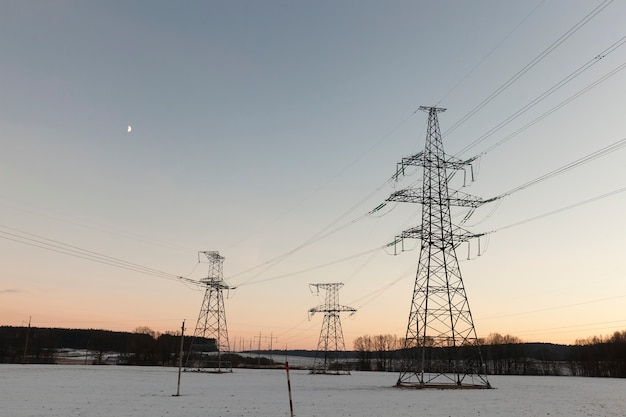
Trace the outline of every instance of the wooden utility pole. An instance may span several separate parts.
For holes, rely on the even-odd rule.
[[[32,316],[29,317],[27,332],[26,333],[25,345],[23,355],[23,364],[27,363],[26,362],[27,348],[28,348],[29,336],[31,326],[31,322]]]

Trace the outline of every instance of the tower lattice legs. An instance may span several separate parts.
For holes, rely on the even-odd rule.
[[[185,368],[211,372],[233,372],[230,360],[230,349],[226,319],[223,291],[230,289],[223,278],[223,265],[224,257],[220,256],[218,252],[200,252],[208,257],[209,263],[208,277],[200,280],[206,287],[204,296],[190,348],[186,359]]]
[[[405,340],[401,370],[397,383],[401,387],[434,388],[486,388],[491,387],[484,373],[479,343],[476,333],[456,254],[457,244],[480,235],[473,235],[452,224],[450,206],[476,207],[485,202],[477,198],[457,191],[449,191],[447,170],[460,169],[469,163],[447,156],[444,152],[436,114],[446,109],[423,107],[429,114],[428,129],[425,150],[415,156],[403,159],[402,165],[423,166],[423,183],[421,189],[407,189],[396,192],[387,200],[422,203],[422,226],[403,232],[402,238],[417,238],[421,240],[420,254]]]
[[[319,339],[314,363],[311,373],[320,374],[350,374],[349,370],[340,318],[340,312],[349,312],[353,314],[357,311],[350,307],[339,305],[338,300],[338,291],[343,285],[343,283],[328,283],[324,284],[311,284],[311,287],[315,287],[318,291],[323,288],[326,292],[325,297],[325,304],[309,309],[310,317],[317,312],[325,312]]]

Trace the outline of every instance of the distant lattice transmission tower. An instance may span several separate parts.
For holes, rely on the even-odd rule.
[[[325,304],[309,309],[309,318],[319,312],[324,312],[324,317],[317,348],[315,360],[311,373],[316,374],[350,374],[348,365],[344,340],[340,319],[340,312],[349,312],[353,315],[356,311],[354,308],[340,305],[338,301],[338,290],[345,284],[341,283],[321,283],[317,284],[310,284],[310,287],[315,288],[318,294],[321,288],[325,290]]]
[[[423,167],[423,187],[399,190],[389,197],[388,201],[421,203],[422,207],[422,225],[405,231],[399,237],[421,239],[421,246],[411,306],[403,351],[403,358],[397,386],[402,387],[427,388],[491,388],[486,377],[478,341],[455,249],[460,243],[481,235],[472,234],[452,223],[450,207],[457,206],[475,208],[488,201],[448,188],[448,170],[460,170],[472,163],[448,156],[444,152],[437,114],[446,110],[434,107],[419,107],[429,113],[425,151],[403,159],[400,164],[399,173],[408,165]]]
[[[218,251],[206,251],[198,253],[205,255],[209,262],[208,276],[200,281],[206,288],[194,334],[184,368],[200,371],[215,372],[232,372],[232,366],[229,359],[230,349],[224,304],[224,290],[231,289],[223,279],[223,263],[225,258],[219,255]]]

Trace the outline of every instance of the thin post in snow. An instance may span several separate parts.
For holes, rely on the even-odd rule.
[[[285,367],[287,376],[288,390],[289,395],[290,415],[292,417],[294,417],[293,404],[292,399],[291,388],[289,372],[289,366],[287,360],[285,363]]]
[[[184,335],[185,326],[185,322],[183,319],[181,330],[181,341],[180,345],[179,364],[178,377],[177,388],[177,392],[175,396],[179,396],[180,394],[180,388],[181,374],[183,357]]]

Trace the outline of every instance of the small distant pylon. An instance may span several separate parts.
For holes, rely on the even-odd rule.
[[[229,287],[223,278],[223,263],[225,258],[219,255],[218,251],[200,251],[197,256],[203,254],[209,261],[208,276],[200,281],[206,288],[203,301],[198,318],[194,334],[185,364],[185,370],[191,370],[220,373],[225,372],[232,372],[232,366],[230,360],[230,349],[224,304],[223,290],[228,290],[234,287]]]
[[[403,232],[400,238],[416,238],[421,240],[421,249],[404,345],[402,367],[397,383],[398,387],[429,388],[491,388],[486,376],[477,337],[455,249],[460,243],[481,235],[472,234],[452,223],[450,206],[475,208],[488,201],[448,188],[448,170],[461,170],[471,162],[450,157],[444,152],[437,114],[446,110],[434,107],[419,107],[429,115],[425,150],[411,157],[403,158],[400,173],[406,165],[423,167],[423,188],[410,188],[395,192],[387,201],[420,203],[422,207],[422,225]]]
[[[340,312],[346,312],[355,313],[356,309],[338,304],[338,290],[345,284],[341,283],[320,283],[309,285],[315,288],[317,293],[322,289],[326,290],[325,299],[325,304],[309,309],[309,319],[317,312],[324,312],[324,317],[317,348],[316,355],[313,367],[310,373],[315,374],[350,374],[340,318]]]

